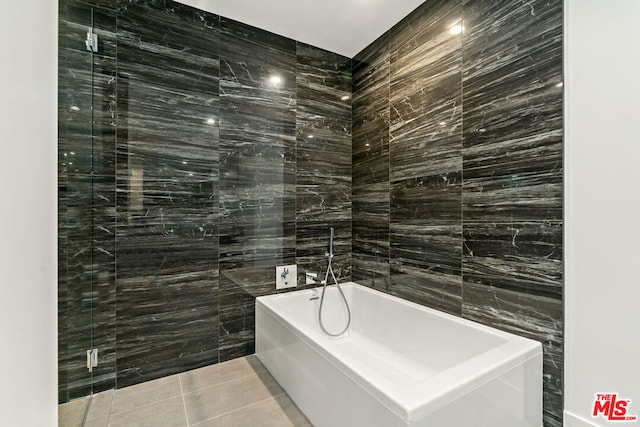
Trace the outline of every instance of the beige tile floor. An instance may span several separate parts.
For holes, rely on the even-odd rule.
[[[306,427],[312,425],[254,355],[116,390],[111,390],[71,401],[59,406],[59,427],[105,427],[109,426],[118,427],[161,427],[243,427],[247,426],[278,427]]]

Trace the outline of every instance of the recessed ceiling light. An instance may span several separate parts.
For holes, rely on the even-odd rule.
[[[273,85],[278,85],[282,83],[282,81],[281,77],[273,75],[270,79],[270,83]]]
[[[556,87],[563,87],[563,82],[558,82],[560,83],[556,84]]]
[[[446,122],[442,121],[440,123],[439,121],[439,126],[443,127],[446,126]]]
[[[310,139],[314,138],[314,135],[308,135],[309,140]]]
[[[210,125],[211,125],[215,124],[215,120],[212,118],[210,118],[206,120],[206,123]]]
[[[350,96],[348,95],[344,95],[346,96],[342,96],[341,99],[343,101],[349,100],[350,98]]]

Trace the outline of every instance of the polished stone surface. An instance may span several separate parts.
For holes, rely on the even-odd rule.
[[[59,353],[60,401],[113,387],[120,387],[253,353],[255,297],[273,293],[274,266],[299,263],[299,284],[305,271],[323,273],[329,226],[336,229],[334,269],[342,280],[353,279],[410,300],[542,341],[543,345],[545,426],[561,425],[562,393],[562,1],[516,3],[503,0],[437,0],[423,5],[351,60],[274,34],[169,1],[62,1],[60,12],[59,123]],[[84,49],[84,36],[92,18],[100,37],[100,52],[92,55]],[[92,376],[86,372],[84,353],[91,346],[100,348],[101,364]],[[451,31],[462,21],[463,32]]]
[[[360,283],[385,289],[388,285],[389,269],[389,221],[390,217],[389,204],[389,75],[390,69],[389,34],[385,33],[356,56],[353,61],[352,164],[352,192],[353,210],[352,231],[353,235],[352,250],[352,278]]]
[[[462,129],[461,36],[450,32],[449,27],[461,19],[461,2],[443,0],[429,3],[419,8],[390,30],[390,128],[390,158],[389,165],[390,187],[390,292],[416,302],[460,315],[462,293],[461,276],[462,188],[461,133]]]
[[[463,316],[537,339],[544,344],[544,421],[546,427],[562,425],[562,377],[563,325],[562,302],[563,290],[562,248],[563,164],[562,48],[563,3],[559,0],[517,3],[501,0],[464,0],[463,71],[464,144],[463,155],[463,211],[465,243]]]
[[[468,1],[464,4],[465,29],[463,46],[464,128],[464,202],[465,218],[474,221],[519,221],[562,220],[562,146],[563,140],[562,111],[562,0],[517,3],[506,1]]]
[[[210,53],[218,51],[218,17],[177,4],[138,1],[119,4],[118,13],[118,65],[117,228],[116,232],[117,286],[117,386],[121,387],[214,363],[218,360],[217,327],[218,307],[218,181],[219,59]]]
[[[299,263],[301,276],[306,269],[324,273],[329,226],[336,227],[335,270],[342,280],[351,279],[351,60],[311,46],[170,1],[142,0],[131,1],[65,0],[61,3],[60,25],[59,258],[59,355],[60,401],[115,387],[121,387],[254,353],[254,297],[274,293],[274,266]],[[99,37],[99,53],[92,54],[85,49],[84,40],[92,19]],[[99,348],[100,364],[91,376],[85,367],[85,351],[93,346]]]
[[[353,147],[353,276],[359,281],[408,299],[541,341],[544,348],[544,406],[546,427],[562,425],[562,306],[563,284],[562,253],[562,6],[561,0],[520,3],[503,0],[437,0],[424,4],[357,56],[354,62]],[[384,72],[388,62],[388,82]]]
[[[296,134],[296,263],[298,267],[298,284],[304,284],[306,272],[324,273],[327,265],[325,254],[330,233],[329,228],[333,226],[335,233],[333,267],[337,278],[342,281],[351,280],[351,220],[352,214],[351,185],[351,90],[352,86],[351,59],[310,46],[298,43],[296,51],[297,59],[296,85],[297,89]]]

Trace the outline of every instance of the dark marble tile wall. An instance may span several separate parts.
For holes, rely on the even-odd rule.
[[[390,217],[389,204],[389,125],[390,121],[389,102],[390,57],[389,42],[389,34],[385,33],[356,56],[353,60],[352,147],[352,236],[352,280],[378,288],[387,289],[389,276],[389,221]]]
[[[384,290],[433,307],[541,341],[544,349],[544,397],[545,427],[562,425],[562,288],[562,4],[561,0],[522,3],[486,0],[443,0],[425,3],[357,56],[356,60],[380,51],[378,62],[362,60],[354,62],[353,211],[353,276],[369,285],[375,276]],[[388,162],[372,167],[363,147],[389,137]],[[357,100],[380,100],[379,115],[389,114],[389,124],[375,127],[367,114],[371,104]],[[388,57],[390,81],[372,89],[370,82]],[[389,235],[370,231],[383,229],[387,220]],[[380,177],[374,185],[364,182],[368,177]],[[450,31],[455,25],[463,25],[463,32]],[[388,283],[384,282],[384,268],[388,268]]]
[[[562,38],[563,4],[561,0],[529,2],[521,5],[508,1],[464,0],[463,80],[464,100],[463,200],[465,249],[463,259],[464,300],[463,316],[540,340],[544,348],[544,405],[546,426],[562,426],[563,326],[562,304],[563,286],[562,249],[563,164],[562,81]]]
[[[305,284],[305,272],[325,273],[327,261],[325,254],[330,233],[329,227],[334,227],[334,256],[332,264],[338,280],[351,280],[351,79],[351,59],[298,42],[296,51],[297,61],[296,165],[296,263],[298,267],[299,283]]]
[[[219,353],[221,361],[252,353],[254,348],[254,297],[273,291],[274,267],[279,264],[292,264],[295,260],[295,252],[296,96],[296,42],[238,22],[221,18],[220,41],[221,72],[220,77],[221,127],[220,162],[220,268],[221,272],[219,314]],[[252,284],[243,278],[250,277],[258,280]]]
[[[459,315],[461,308],[461,253],[462,143],[461,34],[451,34],[449,28],[461,20],[461,1],[441,0],[428,3],[411,14],[391,29],[390,34],[390,140],[390,292],[410,300],[429,305]]]
[[[274,292],[275,265],[300,263],[300,276],[307,269],[323,271],[329,226],[337,228],[335,269],[343,280],[351,279],[351,61],[347,58],[167,0],[63,0],[60,7],[59,166],[59,352],[60,402],[108,388],[122,387],[254,352],[254,297]],[[100,42],[100,51],[92,56],[83,43],[92,16]],[[85,350],[98,347],[100,366],[89,375],[85,365]]]
[[[121,387],[218,362],[218,253],[219,69],[219,17],[177,3],[153,0],[118,3],[117,54],[118,109],[116,230],[117,284],[117,386]]]

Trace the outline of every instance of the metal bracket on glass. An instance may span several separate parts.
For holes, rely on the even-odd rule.
[[[93,32],[93,28],[89,28],[85,42],[86,47],[89,51],[93,52],[97,52],[98,50],[98,35]]]

